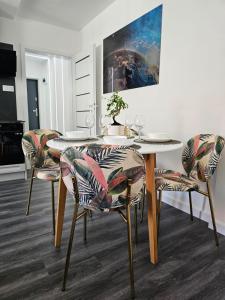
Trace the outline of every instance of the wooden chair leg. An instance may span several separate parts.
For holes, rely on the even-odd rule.
[[[54,181],[51,181],[51,192],[52,208],[52,217],[53,231],[53,235],[55,235],[55,201],[54,186]]]
[[[79,205],[80,204],[75,202],[74,208],[74,212],[72,222],[70,235],[68,247],[67,251],[66,262],[65,267],[63,280],[62,291],[65,291],[66,287],[66,284],[68,272],[69,269],[70,259],[72,247],[74,236],[75,229]]]
[[[209,182],[205,183],[207,184],[208,196],[210,208],[212,221],[214,233],[215,242],[217,247],[219,246],[219,242],[218,238],[216,225],[215,218],[214,210],[212,200],[211,190],[210,187]]]
[[[127,205],[126,207],[127,221],[127,225],[128,243],[128,247],[129,263],[130,281],[130,289],[131,299],[134,299],[135,295],[134,284],[134,280],[133,263],[133,254],[132,237],[131,220],[130,205]]]
[[[192,198],[191,191],[189,191],[189,200],[190,212],[190,216],[192,222],[193,220],[193,215],[192,202]]]
[[[27,206],[26,215],[29,215],[30,205],[31,201],[31,197],[33,184],[34,174],[35,170],[36,169],[32,168],[31,173],[31,177],[29,190],[29,194]]]

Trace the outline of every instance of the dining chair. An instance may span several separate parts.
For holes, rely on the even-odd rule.
[[[143,221],[144,207],[144,198],[142,202],[141,200],[137,205],[134,206],[134,219],[135,237],[135,242],[137,245],[138,241],[138,213],[137,211],[138,209],[141,210],[141,219],[140,223],[144,222]],[[120,124],[124,126],[124,135],[128,137],[126,138],[133,138],[137,136],[138,135],[137,131],[132,128],[131,128],[126,125]],[[103,129],[103,136],[106,135],[108,135],[108,131],[107,126],[104,126]],[[143,193],[143,197],[145,197],[145,193]],[[91,210],[90,212],[90,216],[92,216]],[[144,188],[145,190],[145,187]]]
[[[104,145],[91,144],[83,146],[67,148],[61,155],[60,163],[62,178],[68,190],[74,197],[74,210],[65,266],[62,290],[65,291],[72,246],[76,224],[77,220],[84,216],[84,240],[86,240],[86,233],[87,227],[86,222],[86,218],[88,211],[116,212],[120,215],[122,219],[127,225],[128,247],[131,297],[133,300],[135,291],[134,290],[133,255],[131,224],[131,208],[137,204],[142,199],[142,189],[145,178],[145,168],[143,156],[134,149],[130,147],[114,145]],[[78,213],[79,206],[82,207],[82,212]]]
[[[220,136],[211,134],[199,134],[189,140],[184,148],[182,155],[182,162],[186,175],[176,171],[163,169],[156,169],[155,174],[156,189],[159,191],[159,216],[158,221],[160,218],[160,204],[162,196],[162,191],[175,191],[188,192],[189,196],[190,217],[193,222],[192,196],[192,192],[194,191],[208,197],[212,221],[216,246],[219,246],[219,241],[218,239],[214,212],[212,200],[212,196],[210,184],[210,179],[216,170],[225,142],[224,138]],[[206,191],[202,191],[200,187],[201,182],[206,183]]]
[[[62,134],[54,130],[46,129],[38,129],[25,132],[22,139],[22,147],[25,157],[29,159],[31,166],[31,177],[29,191],[28,201],[27,206],[26,215],[29,215],[31,201],[31,197],[33,184],[33,180],[36,178],[47,181],[51,181],[51,189],[52,211],[53,234],[55,234],[55,212],[54,189],[54,183],[58,181],[60,173],[59,160],[60,162],[60,152],[47,146],[47,141],[58,137]]]

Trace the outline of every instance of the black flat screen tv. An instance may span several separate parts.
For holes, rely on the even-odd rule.
[[[17,68],[16,61],[16,51],[3,49],[0,49],[0,77],[15,77],[16,75]]]

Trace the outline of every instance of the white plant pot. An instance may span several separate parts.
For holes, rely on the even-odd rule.
[[[108,125],[107,128],[108,131],[108,135],[124,135],[125,130],[125,126],[123,125]]]

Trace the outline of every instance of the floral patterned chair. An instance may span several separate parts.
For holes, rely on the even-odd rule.
[[[60,159],[60,152],[47,146],[47,141],[59,137],[61,134],[58,132],[53,130],[45,129],[38,129],[36,130],[28,131],[23,135],[22,142],[22,146],[25,157],[29,159],[31,166],[31,177],[28,201],[26,215],[30,214],[29,213],[31,200],[32,189],[33,183],[33,179],[37,178],[51,182],[52,200],[52,214],[53,230],[53,234],[55,234],[55,216],[54,193],[54,182],[58,181],[60,173],[59,163]]]
[[[105,212],[114,211],[119,213],[123,220],[127,223],[129,263],[131,291],[131,297],[134,297],[133,257],[131,234],[131,218],[130,213],[131,207],[136,205],[142,198],[142,190],[145,177],[145,166],[143,156],[130,147],[111,145],[102,145],[92,144],[74,148],[72,147],[66,149],[61,155],[61,160],[60,164],[62,177],[68,190],[74,197],[74,211],[64,273],[63,286],[62,290],[65,290],[66,283],[69,266],[72,245],[76,222],[81,216],[85,217],[84,222],[85,238],[86,240],[86,217],[89,210],[95,211],[98,210]],[[83,211],[78,214],[78,206],[83,207]],[[126,209],[126,213],[122,212]]]
[[[217,234],[215,219],[210,188],[209,180],[215,171],[223,149],[225,141],[223,137],[210,134],[199,134],[188,141],[183,151],[182,158],[182,162],[186,175],[175,171],[162,169],[156,169],[155,174],[156,188],[159,192],[159,202],[161,201],[162,191],[180,191],[189,193],[189,200],[191,220],[193,221],[192,200],[191,192],[194,191],[208,197],[209,202],[216,245],[219,245]],[[201,181],[206,183],[207,192],[201,191],[199,184]]]

